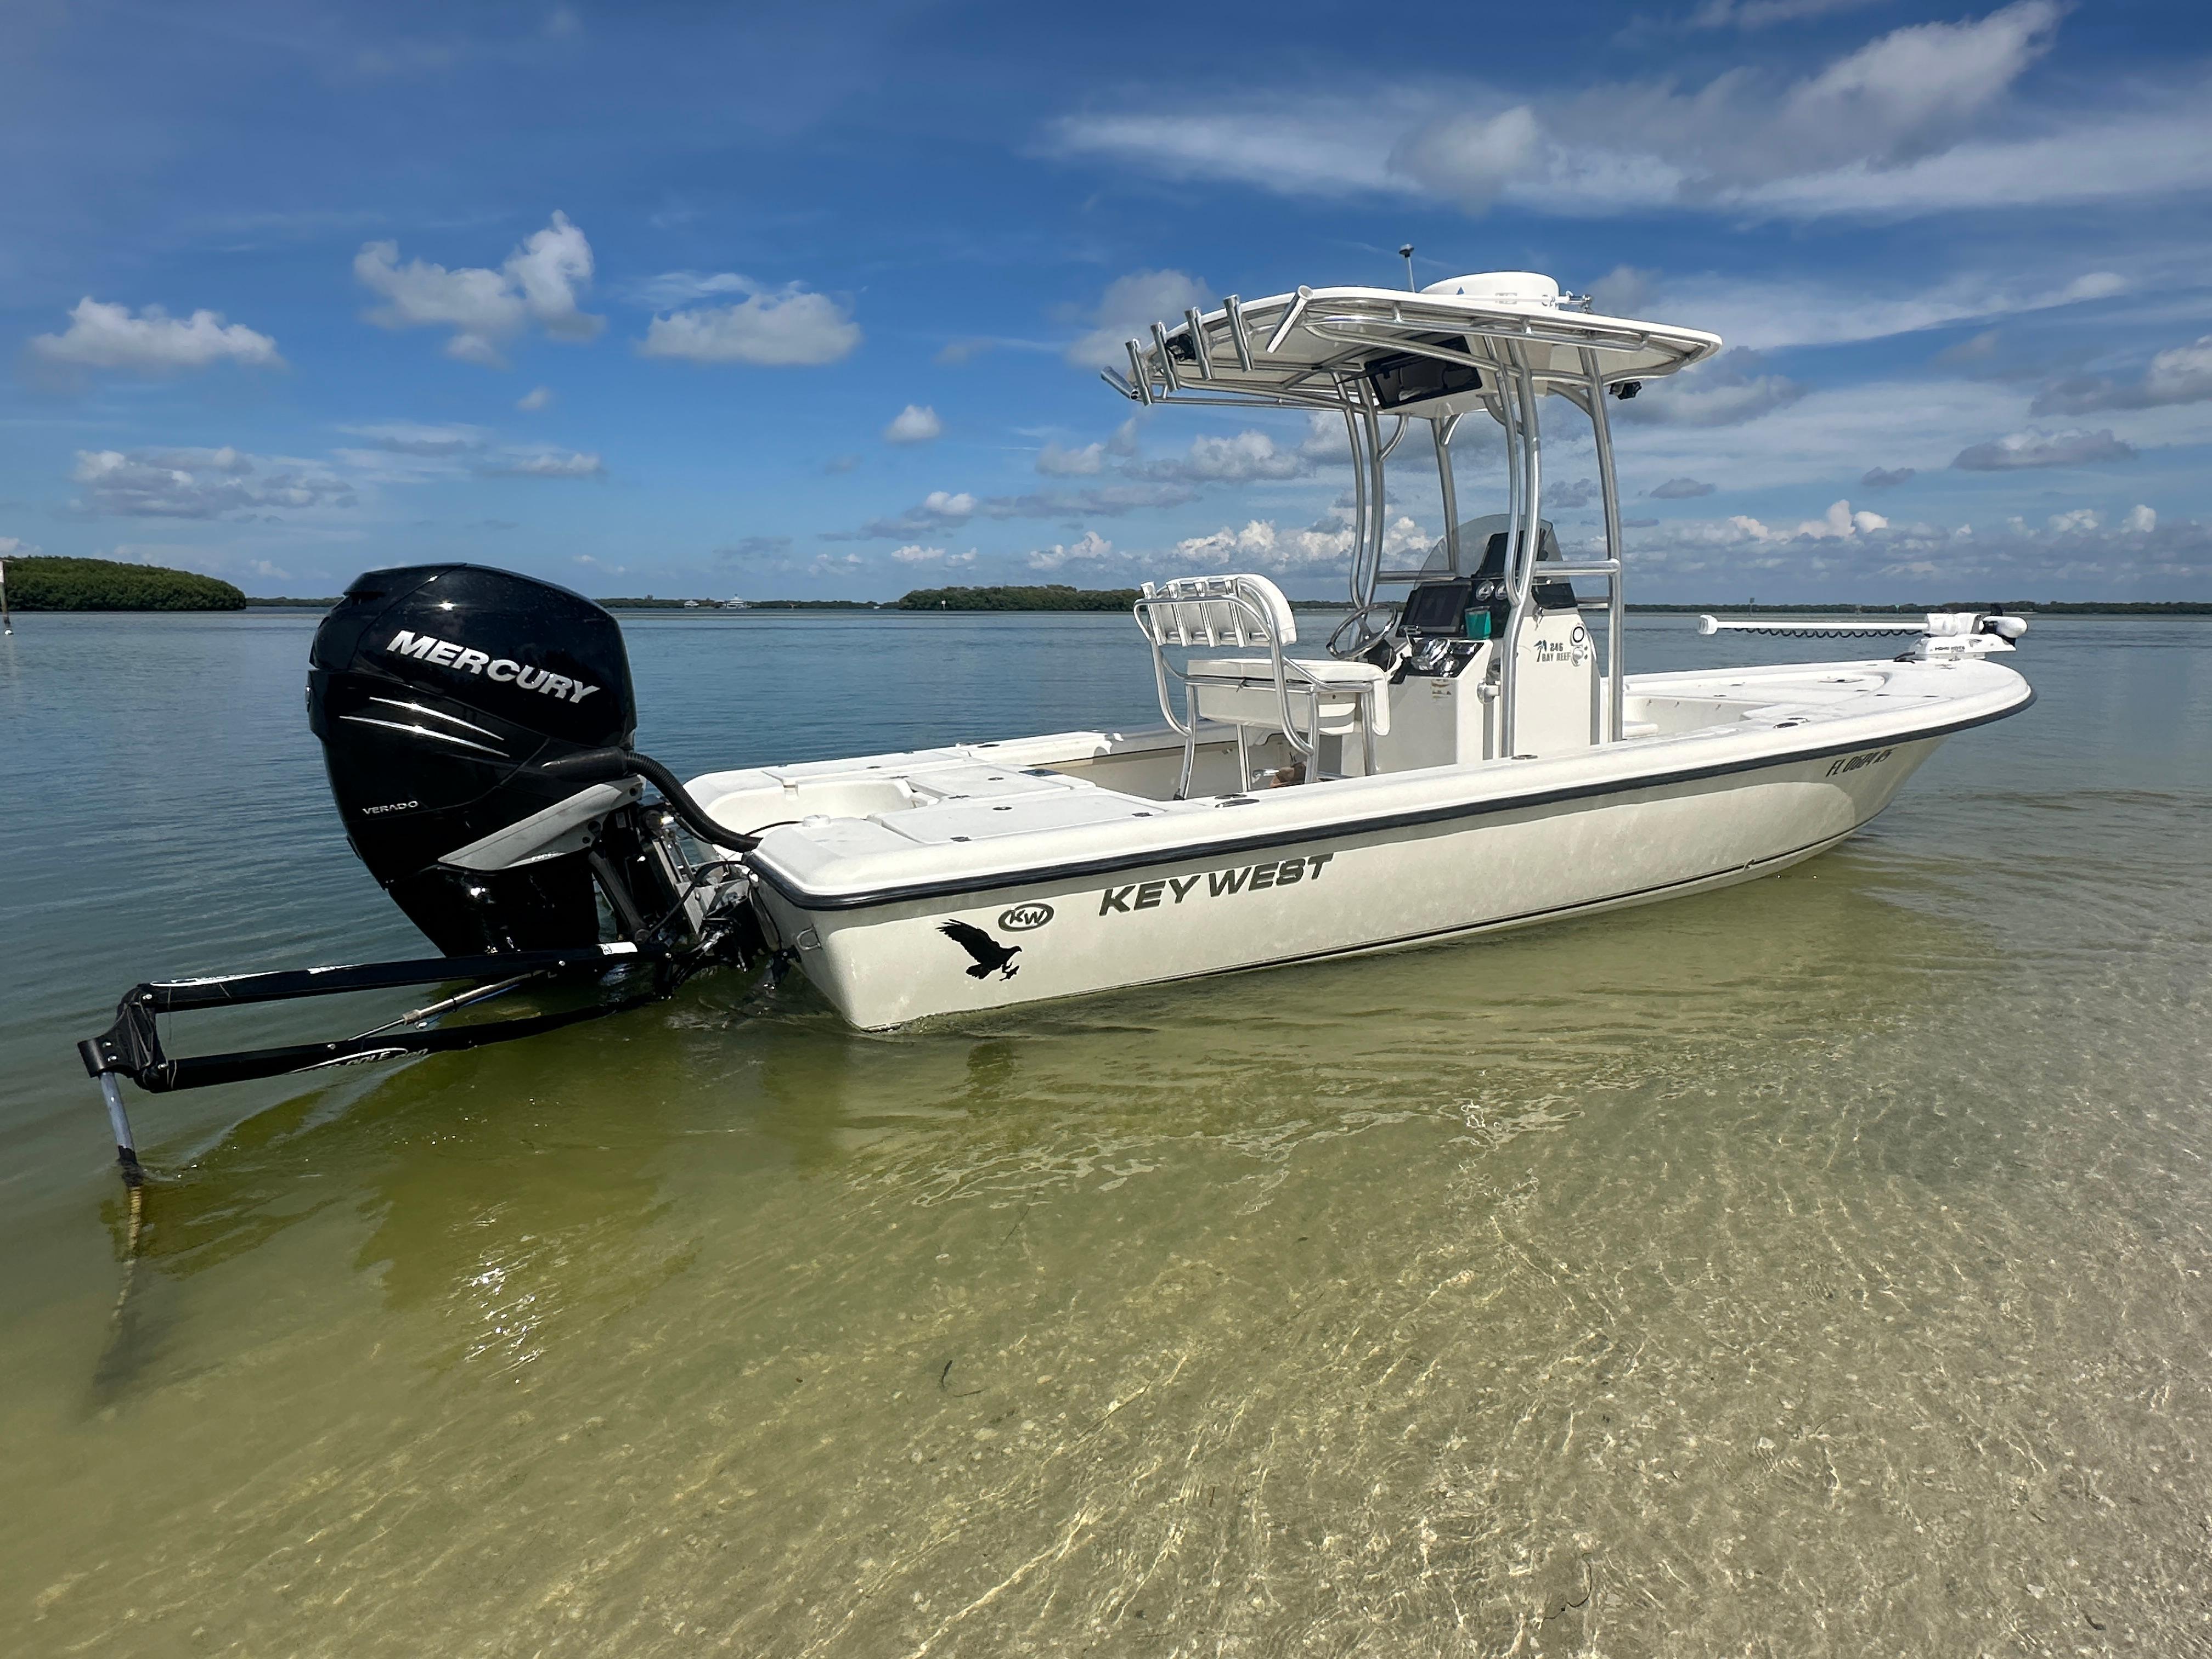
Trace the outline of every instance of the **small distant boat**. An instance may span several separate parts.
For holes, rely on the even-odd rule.
[[[1866,824],[1948,736],[2026,708],[2031,689],[2002,662],[2027,624],[2005,615],[1932,615],[1915,623],[1706,623],[1707,629],[1911,635],[1901,656],[1720,671],[1629,674],[1623,632],[1624,545],[1607,405],[1720,349],[1712,333],[1589,313],[1540,275],[1504,271],[1407,290],[1310,288],[1154,325],[1108,382],[1138,404],[1230,404],[1325,412],[1343,420],[1353,477],[1348,614],[1320,656],[1298,655],[1297,617],[1275,583],[1255,573],[1198,573],[1144,588],[1131,641],[1154,672],[1162,722],[705,774],[684,782],[629,747],[636,719],[619,627],[591,601],[531,578],[457,564],[371,572],[356,582],[316,635],[308,703],[353,848],[445,956],[420,962],[134,987],[108,1034],[80,1046],[107,1097],[126,1173],[136,1167],[117,1079],[161,1090],[493,1042],[636,1003],[716,963],[796,967],[854,1026],[874,1030],[1042,1000],[1450,939],[1730,885],[1820,854]],[[455,979],[474,985],[356,1038],[294,1048],[170,1060],[154,1035],[158,1012]],[[1543,422],[1551,406],[1587,421],[1595,447],[1603,544],[1569,556],[1544,514]],[[1437,471],[1446,526],[1423,558],[1394,566],[1387,555],[1386,464],[1402,449]],[[1462,520],[1453,448],[1470,416],[1503,436],[1502,510]],[[469,1003],[581,978],[598,988],[583,1006],[483,1024],[450,1019]]]

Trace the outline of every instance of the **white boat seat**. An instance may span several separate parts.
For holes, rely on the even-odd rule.
[[[1216,722],[1277,729],[1281,724],[1274,667],[1272,658],[1193,659],[1184,671],[1195,691],[1198,717]],[[1386,671],[1370,663],[1299,659],[1299,670],[1320,685],[1319,732],[1334,737],[1358,732],[1363,716],[1363,690],[1372,713],[1372,730],[1380,737],[1390,730]],[[1294,715],[1304,718],[1316,687],[1304,678],[1292,676],[1286,686]]]
[[[1263,575],[1244,574],[1178,578],[1157,587],[1147,582],[1133,611],[1152,652],[1162,714],[1184,738],[1184,758],[1175,798],[1186,799],[1195,763],[1198,726],[1209,719],[1235,729],[1242,790],[1251,780],[1249,731],[1281,732],[1310,781],[1320,777],[1320,738],[1358,736],[1358,746],[1343,745],[1346,770],[1354,754],[1364,774],[1376,770],[1375,737],[1388,729],[1386,675],[1372,665],[1287,658],[1283,648],[1297,642],[1296,617],[1281,589]],[[1179,668],[1167,661],[1165,647],[1226,645],[1267,647],[1266,656],[1191,659]],[[1183,710],[1178,714],[1170,681],[1182,682]]]

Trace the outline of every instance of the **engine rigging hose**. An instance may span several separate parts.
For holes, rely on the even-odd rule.
[[[748,853],[758,845],[757,836],[738,833],[709,816],[668,769],[652,758],[625,749],[606,748],[583,751],[541,763],[540,769],[550,775],[583,782],[608,782],[634,775],[643,777],[661,793],[669,807],[694,835],[707,843]]]

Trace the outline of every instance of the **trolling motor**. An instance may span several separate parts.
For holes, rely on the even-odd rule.
[[[1833,639],[1903,635],[1919,635],[1918,642],[1896,660],[1954,662],[2013,650],[2028,629],[2027,619],[2006,614],[2000,606],[1988,612],[1929,612],[1919,622],[1877,620],[1863,617],[1740,621],[1702,614],[1698,619],[1698,634],[1708,636],[1724,631],[1763,634],[1807,639]]]
[[[312,648],[306,702],[350,847],[441,956],[420,959],[138,984],[124,995],[109,1030],[77,1046],[104,1093],[126,1183],[143,1182],[118,1079],[155,1093],[485,1045],[618,1012],[670,994],[690,974],[719,963],[745,966],[769,952],[742,855],[757,843],[711,819],[663,765],[633,751],[635,702],[619,624],[601,605],[550,583],[484,567],[447,563],[374,571],[359,577],[319,627]],[[155,1019],[166,1013],[458,981],[465,988],[349,1038],[184,1058],[164,1053]],[[580,1005],[499,1021],[434,1026],[436,1018],[523,988],[567,982],[592,992]]]

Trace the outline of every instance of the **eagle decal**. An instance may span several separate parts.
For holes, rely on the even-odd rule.
[[[1001,945],[982,929],[958,921],[948,921],[940,925],[939,932],[956,943],[973,959],[973,964],[965,969],[969,976],[981,980],[988,978],[994,970],[999,971],[1002,979],[1010,980],[1018,970],[1012,961],[1023,947]]]

